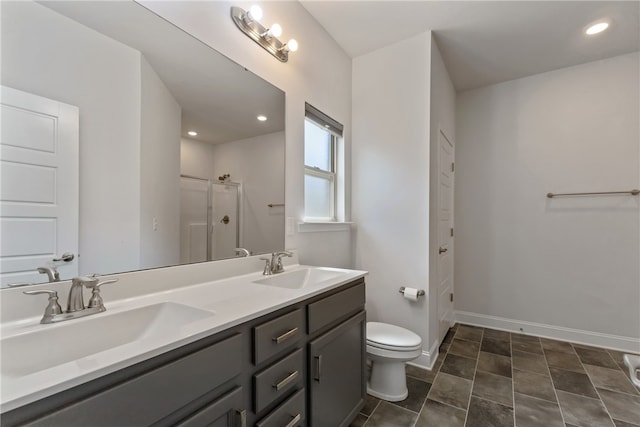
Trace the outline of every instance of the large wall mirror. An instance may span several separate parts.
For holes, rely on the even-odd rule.
[[[1,57],[2,113],[0,223],[2,288],[17,283],[40,283],[52,280],[57,272],[61,280],[84,274],[107,274],[242,256],[242,247],[254,255],[284,249],[284,133],[285,93],[133,1],[1,2]]]

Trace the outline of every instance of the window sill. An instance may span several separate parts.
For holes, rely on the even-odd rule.
[[[298,222],[298,232],[301,233],[324,232],[337,232],[350,231],[355,223],[351,222],[323,221],[307,221],[303,222]]]

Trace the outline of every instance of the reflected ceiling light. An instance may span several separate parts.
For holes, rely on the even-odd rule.
[[[609,26],[609,22],[605,21],[598,21],[600,22],[593,23],[589,25],[585,31],[585,34],[590,35],[594,35],[602,32],[606,30]]]
[[[282,62],[288,62],[288,53],[297,51],[298,47],[297,41],[292,39],[285,43],[281,42],[278,38],[282,33],[282,27],[278,24],[274,24],[269,28],[264,27],[259,21],[262,17],[262,11],[259,6],[253,6],[247,11],[238,7],[231,7],[231,15],[232,19],[238,28],[245,34]]]
[[[263,115],[258,115],[257,118],[258,121],[262,121],[263,122],[267,120],[267,117]]]
[[[193,131],[188,131],[188,135],[191,136],[197,136],[198,134],[197,132]]]

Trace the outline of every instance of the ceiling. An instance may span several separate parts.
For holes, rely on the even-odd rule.
[[[42,4],[80,23],[141,52],[182,108],[182,136],[188,138],[210,143],[221,143],[239,140],[284,130],[284,92],[240,66],[185,32],[135,2],[109,1],[46,1]],[[261,122],[256,119],[258,114],[268,116],[268,121]],[[194,137],[186,135],[188,130],[197,130],[198,136]]]
[[[387,1],[329,1],[299,0],[302,5],[329,33],[350,57],[354,58],[432,29],[455,88],[459,91],[470,89],[632,52],[640,50],[640,2],[634,1]],[[583,32],[586,25],[603,17],[611,20],[611,27],[602,34],[586,37]]]

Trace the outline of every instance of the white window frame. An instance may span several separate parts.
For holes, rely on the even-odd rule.
[[[331,170],[325,170],[315,166],[304,165],[304,176],[311,176],[327,180],[331,183],[330,188],[330,216],[326,217],[311,217],[306,215],[306,205],[304,222],[337,222],[337,208],[338,178],[337,174],[338,158],[338,145],[342,136],[343,126],[339,123],[308,104],[305,104],[305,126],[307,122],[328,132],[331,138],[330,145],[331,154],[330,165]]]
[[[331,137],[330,146],[330,162],[331,170],[327,170],[314,166],[309,166],[305,164],[305,177],[308,175],[327,180],[330,182],[330,216],[326,217],[310,217],[305,215],[305,221],[327,221],[331,222],[337,220],[336,210],[337,180],[337,175],[336,171],[337,161],[336,151],[337,145],[337,136],[331,132],[329,132]],[[318,126],[313,120],[304,119],[313,125]]]

